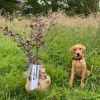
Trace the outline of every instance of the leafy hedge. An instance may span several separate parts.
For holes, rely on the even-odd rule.
[[[33,7],[31,8],[27,8],[26,10],[25,6],[21,7],[20,6],[19,4],[21,3],[16,2],[17,0],[0,0],[0,9],[4,8],[6,11],[12,13],[17,10],[22,10],[20,11],[24,14],[28,14],[30,13],[34,14],[38,14],[42,13],[47,14],[49,10],[52,10],[54,12],[60,10],[58,9],[62,10],[68,14],[68,15],[73,16],[77,14],[79,15],[81,14],[87,16],[92,13],[94,13],[98,12],[100,7],[99,6],[99,0],[66,0],[68,1],[64,0],[40,0],[42,2],[39,2],[39,0],[31,0],[27,0],[26,5],[30,5]],[[19,0],[20,1],[22,0]]]

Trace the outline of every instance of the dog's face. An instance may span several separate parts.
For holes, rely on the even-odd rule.
[[[40,70],[40,74],[39,75],[40,79],[46,79],[47,78],[45,70],[45,68],[41,68]]]
[[[77,44],[73,46],[70,48],[70,52],[71,50],[74,54],[74,56],[77,60],[79,58],[80,60],[83,56],[83,53],[86,49],[86,47],[80,44]]]

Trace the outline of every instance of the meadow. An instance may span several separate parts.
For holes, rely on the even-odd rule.
[[[41,53],[40,51],[41,58],[45,65],[47,73],[50,75],[52,82],[50,89],[46,92],[38,90],[35,90],[29,93],[28,94],[25,90],[25,86],[26,80],[23,76],[22,73],[27,70],[24,66],[23,68],[24,63],[24,59],[25,55],[17,45],[15,42],[13,42],[11,38],[3,35],[3,31],[2,28],[0,28],[0,100],[100,100],[100,16],[92,16],[92,15],[86,18],[82,18],[77,16],[71,18],[61,13],[59,13],[57,19],[57,24],[51,29],[50,34],[46,39],[45,47],[43,50],[41,47]],[[69,50],[70,47],[78,43],[82,44],[87,47],[86,48],[85,56],[88,68],[91,72],[91,74],[86,81],[86,85],[84,89],[80,89],[80,81],[81,80],[77,79],[74,84],[71,88],[68,83],[70,75],[71,65],[71,60],[72,54]],[[12,21],[7,20],[1,16],[0,17],[0,27],[8,26],[9,28],[17,33],[28,33],[29,31],[30,30],[26,28],[26,25],[29,25],[30,20],[26,19],[19,21],[16,18]]]

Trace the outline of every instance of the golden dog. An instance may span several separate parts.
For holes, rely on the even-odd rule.
[[[69,81],[70,85],[71,86],[72,86],[74,78],[76,77],[74,76],[78,76],[81,77],[81,83],[80,84],[81,88],[84,88],[85,84],[85,79],[89,76],[90,72],[91,71],[88,71],[86,63],[84,56],[84,54],[83,54],[86,49],[86,47],[80,44],[77,44],[73,46],[70,48],[70,52],[71,50],[74,54],[74,55],[72,59],[72,63],[71,76]]]

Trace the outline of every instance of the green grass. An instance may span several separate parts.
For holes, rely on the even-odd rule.
[[[1,29],[0,32],[0,100],[100,100],[100,50],[100,28],[95,29],[94,27],[88,26],[81,27],[77,26],[61,26],[57,25],[59,26],[54,27],[50,33],[50,34],[51,35],[46,38],[47,43],[45,43],[45,48],[41,50],[40,54],[43,61],[45,65],[47,73],[51,76],[52,82],[51,86],[47,93],[42,91],[36,90],[33,91],[29,93],[26,93],[25,88],[26,78],[25,80],[22,76],[23,71],[27,71],[26,70],[23,66],[24,62],[23,57],[24,59],[24,54],[10,38],[3,35],[3,31]],[[89,78],[86,80],[86,84],[85,89],[81,89],[79,85],[80,85],[80,81],[78,78],[73,86],[74,87],[69,87],[68,81],[70,76],[71,63],[71,59],[72,55],[69,51],[69,48],[73,45],[78,43],[80,43],[86,46],[87,49],[85,53],[85,56],[87,64],[89,70],[91,70],[91,74]]]

